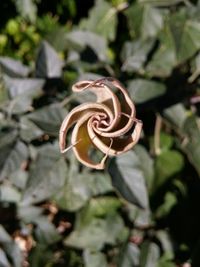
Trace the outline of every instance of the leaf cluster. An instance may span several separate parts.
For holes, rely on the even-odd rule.
[[[56,7],[57,19],[51,9],[45,11],[41,1],[17,1],[17,18],[8,18],[0,36],[0,221],[0,266],[7,267],[38,266],[101,267],[169,267],[182,266],[186,262],[198,267],[200,262],[199,256],[200,218],[198,210],[200,183],[200,77],[200,2],[185,0],[139,0],[135,1],[115,0],[109,1],[103,0],[89,1],[86,9],[81,10],[79,1],[59,1]],[[83,79],[95,79],[105,76],[114,76],[125,85],[136,106],[137,116],[144,124],[141,140],[134,149],[116,158],[112,158],[104,171],[94,171],[79,165],[71,152],[61,156],[58,146],[58,132],[63,119],[72,108],[81,103],[94,100],[90,94],[72,94],[71,87],[74,82]],[[24,42],[28,42],[28,48],[24,53],[20,52]],[[38,18],[42,9],[44,17]],[[65,8],[69,16],[65,16]]]

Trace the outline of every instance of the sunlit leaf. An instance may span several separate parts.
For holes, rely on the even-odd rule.
[[[68,45],[74,50],[76,51],[77,50],[83,54],[81,54],[77,53],[72,55],[76,56],[73,60],[73,58],[68,58],[68,61],[80,60],[80,59],[84,60],[85,59],[90,62],[96,61],[98,60],[103,61],[107,61],[106,40],[102,37],[94,33],[87,31],[76,30],[69,33],[67,36]]]
[[[89,13],[89,17],[86,19],[82,19],[81,23],[80,24],[80,29],[82,29],[95,32],[100,35],[104,36],[105,38],[110,40],[113,41],[115,37],[116,31],[117,21],[116,12],[118,11],[107,2],[103,0],[97,0],[96,3]]]
[[[31,121],[39,128],[45,133],[57,136],[59,131],[60,126],[64,117],[66,114],[66,110],[59,105],[53,104],[52,105],[46,106],[45,106],[42,108],[37,110],[26,116],[27,119]]]
[[[140,251],[137,245],[130,243],[128,243],[125,248],[122,252],[122,254],[119,261],[119,267],[135,267],[139,266],[139,259]]]
[[[94,218],[90,220],[86,226],[81,221],[77,222],[77,225],[74,230],[64,241],[65,245],[70,246],[81,249],[94,249],[98,250],[102,248],[106,244],[114,245],[118,243],[122,240],[127,238],[127,230],[124,226],[123,222],[120,216],[116,214],[111,214],[104,219]]]
[[[128,82],[128,90],[132,98],[135,103],[142,103],[144,102],[160,96],[164,94],[166,91],[165,85],[159,82],[152,81],[143,79],[136,79]]]
[[[156,36],[160,29],[162,28],[163,24],[163,19],[162,15],[159,10],[147,4],[143,4],[133,3],[125,12],[125,13],[128,19],[129,29],[130,33],[133,38],[141,36],[144,40],[145,39],[149,37],[153,37]]]
[[[17,0],[16,2],[16,6],[18,11],[21,15],[23,17],[26,19],[28,19],[32,22],[35,22],[36,19],[37,7],[33,0]]]
[[[35,161],[31,164],[29,176],[26,188],[25,189],[23,197],[23,203],[27,205],[28,204],[37,203],[50,197],[54,194],[61,189],[64,184],[65,178],[67,174],[67,167],[64,160],[61,156],[56,145],[50,145],[45,145],[40,148],[38,155]]]
[[[104,254],[100,252],[94,252],[89,250],[85,250],[84,253],[83,258],[84,256],[85,267],[107,267],[107,262],[106,258]]]
[[[9,57],[0,57],[0,65],[4,73],[12,77],[25,77],[29,74],[30,70],[30,68],[21,63],[19,60],[15,60]]]
[[[148,206],[148,201],[147,190],[145,182],[144,173],[142,169],[140,160],[138,155],[134,151],[130,151],[122,155],[117,157],[115,162],[113,161],[109,166],[109,171],[111,175],[112,179],[113,185],[125,199],[134,204],[138,206],[143,208],[147,208]]]
[[[161,186],[166,183],[168,179],[179,172],[180,172],[184,165],[184,160],[183,156],[179,152],[171,150],[161,153],[156,159],[155,166],[156,173],[155,188],[157,187],[157,188]]]
[[[152,48],[153,42],[150,40],[143,42],[140,40],[136,40],[138,41],[130,42],[125,42],[123,47],[122,49],[121,56],[123,63],[121,68],[123,72],[124,71],[130,72],[133,71],[141,71],[142,73],[144,65],[147,60],[148,53],[149,53]]]
[[[152,243],[148,241],[147,241],[142,244],[140,258],[140,266],[143,267],[155,267],[159,258],[159,246],[154,243]]]
[[[0,178],[3,179],[7,177],[9,177],[10,174],[18,169],[20,169],[21,165],[25,161],[28,159],[28,149],[26,145],[23,142],[19,141],[10,146],[1,152],[2,156],[4,155],[2,162],[0,174]]]
[[[44,84],[45,81],[42,79],[35,79],[29,78],[31,79],[26,79],[12,78],[6,77],[5,80],[5,84],[8,89],[10,97],[13,98],[14,98],[19,95],[21,95],[21,96],[25,94],[26,95],[32,97],[40,96],[42,93],[42,88]]]
[[[56,78],[61,77],[62,73],[63,62],[62,61],[59,57],[56,51],[48,42],[44,41],[43,41],[38,52],[36,64],[36,77],[43,78]]]

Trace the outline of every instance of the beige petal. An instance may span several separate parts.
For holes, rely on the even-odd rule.
[[[91,148],[96,148],[93,144],[92,140],[89,136],[87,130],[87,122],[90,117],[93,113],[89,112],[86,114],[78,121],[73,130],[71,141],[73,143],[71,144],[76,143],[76,144],[77,145],[73,146],[73,150],[78,160],[83,164],[88,167],[98,169],[104,169],[106,157],[103,157],[103,158],[100,163],[96,163],[91,160],[89,156],[89,152]]]
[[[98,111],[103,111],[107,114],[108,118],[112,121],[113,119],[113,115],[109,108],[104,105],[96,103],[87,103],[80,105],[72,110],[66,117],[62,123],[59,134],[59,141],[60,149],[63,154],[65,152],[69,149],[67,148],[66,147],[66,136],[68,132],[69,129],[81,118],[86,114],[91,111],[91,115]]]

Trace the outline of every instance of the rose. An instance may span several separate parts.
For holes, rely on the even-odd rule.
[[[106,77],[95,81],[89,80],[80,81],[73,85],[72,90],[75,92],[82,92],[88,90],[95,94],[97,98],[95,103],[88,102],[88,103],[81,104],[73,109],[66,117],[61,125],[59,139],[60,149],[63,154],[71,148],[72,148],[77,158],[82,164],[95,169],[104,169],[106,160],[108,156],[116,156],[129,150],[138,142],[142,127],[142,122],[136,119],[136,115],[135,106],[128,94],[126,90],[118,80],[110,77]],[[90,157],[89,152],[91,148],[99,150],[105,154],[100,163],[95,163]],[[66,148],[66,136],[68,131],[73,125],[74,127],[71,138],[71,145]]]

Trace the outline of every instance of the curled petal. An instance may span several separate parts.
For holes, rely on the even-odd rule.
[[[61,152],[64,153],[72,147],[77,159],[86,166],[97,169],[104,169],[105,161],[108,155],[115,156],[123,153],[129,150],[138,142],[142,128],[142,122],[136,119],[135,114],[136,116],[135,106],[128,94],[126,90],[118,80],[109,77],[96,80],[96,81],[87,80],[79,82],[73,85],[72,90],[76,92],[90,91],[96,95],[96,103],[86,103],[78,106],[71,111],[64,120],[61,126],[59,140]],[[91,148],[99,150],[105,155],[99,163],[95,163],[90,157],[90,152]],[[66,136],[69,129],[74,126],[71,139],[71,145],[66,149]]]

